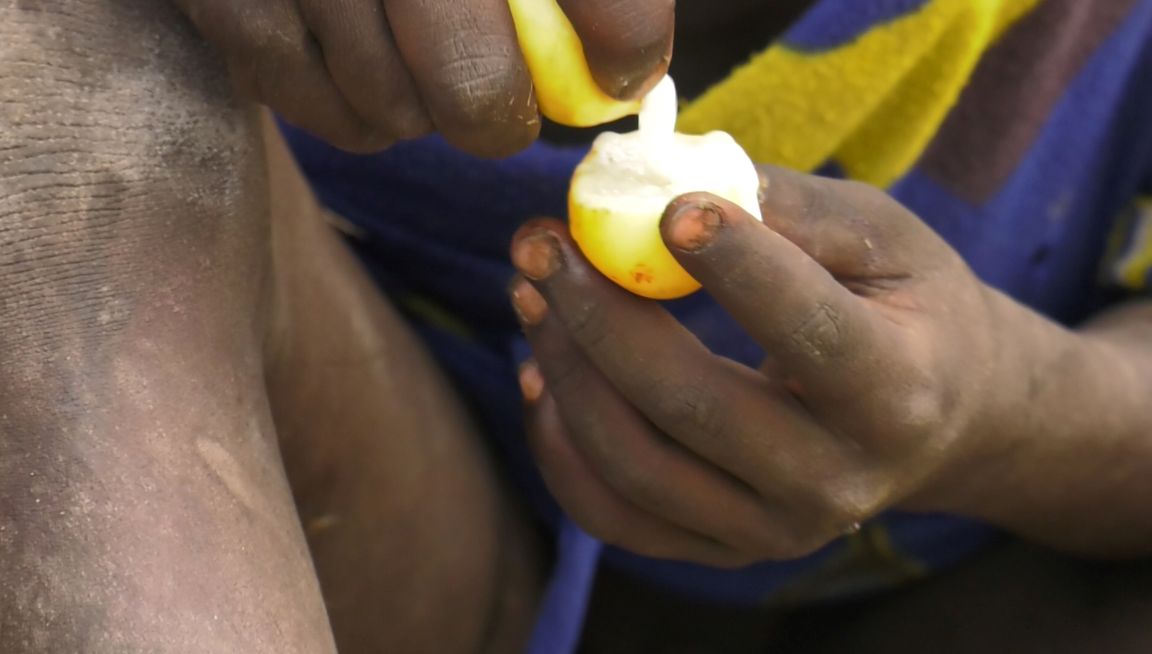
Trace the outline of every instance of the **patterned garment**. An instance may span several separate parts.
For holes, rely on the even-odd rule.
[[[1152,198],[1152,152],[1152,0],[820,0],[784,36],[684,110],[680,125],[684,131],[729,130],[756,159],[823,174],[856,178],[883,187],[932,226],[962,254],[980,278],[1037,310],[1070,325],[1148,285],[1152,268]],[[542,143],[504,161],[482,161],[455,151],[437,137],[400,145],[378,156],[354,156],[336,151],[291,127],[284,130],[319,198],[351,224],[350,242],[386,292],[398,302],[474,407],[509,475],[557,535],[557,561],[530,651],[551,654],[574,651],[595,571],[604,564],[696,599],[730,604],[799,603],[865,593],[923,576],[974,554],[999,535],[989,527],[953,516],[890,513],[806,559],[727,571],[647,559],[602,546],[566,519],[549,497],[524,447],[516,366],[529,354],[506,298],[508,243],[516,227],[536,215],[564,216],[567,179],[586,150]],[[764,353],[703,293],[668,305],[675,315],[717,353],[757,366]]]

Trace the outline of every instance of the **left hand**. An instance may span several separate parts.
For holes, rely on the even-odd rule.
[[[960,495],[974,462],[988,457],[986,442],[1001,409],[1002,350],[1012,342],[1012,305],[978,280],[959,255],[918,218],[883,193],[868,186],[764,168],[763,224],[731,203],[702,193],[682,197],[670,205],[661,227],[665,241],[681,263],[769,354],[759,370],[714,355],[658,304],[629,294],[596,272],[574,246],[562,222],[536,221],[519,230],[511,254],[523,277],[513,283],[513,299],[537,358],[522,369],[531,445],[554,496],[580,525],[604,541],[644,555],[729,567],[806,555],[889,507],[938,509]]]

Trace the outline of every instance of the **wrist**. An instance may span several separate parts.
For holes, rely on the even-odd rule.
[[[1111,553],[1145,552],[1152,529],[1143,500],[1152,490],[1152,420],[1146,399],[1152,394],[1152,345],[1145,325],[1128,319],[1092,324],[1078,331],[1062,327],[998,294],[990,306],[996,346],[990,349],[989,393],[983,394],[963,441],[965,446],[942,487],[950,491],[932,498],[939,501],[923,507],[988,521],[1027,538],[1076,552]]]
[[[948,512],[993,521],[1005,504],[1012,501],[1024,476],[1034,469],[1042,448],[1057,445],[1051,438],[1067,420],[1061,415],[1071,409],[1073,388],[1091,372],[1095,344],[1089,339],[1043,317],[989,286],[983,288],[985,325],[974,338],[978,347],[962,361],[971,371],[960,394],[965,400],[958,405],[957,433],[951,459],[916,506],[923,509]]]

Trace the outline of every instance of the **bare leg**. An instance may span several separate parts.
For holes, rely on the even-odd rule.
[[[541,561],[523,514],[502,489],[469,416],[424,349],[358,265],[318,208],[273,127],[268,142],[273,201],[277,312],[270,344],[270,390],[286,463],[324,590],[341,652],[518,652],[525,640],[538,594]]]
[[[8,654],[166,652],[324,653],[334,651],[329,625],[278,454],[264,387],[260,346],[265,327],[262,306],[268,274],[266,190],[257,116],[233,103],[223,71],[166,2],[151,0],[0,0],[0,650]]]
[[[332,652],[332,638],[278,454],[264,382],[270,385],[288,465],[309,530],[340,643],[346,651],[514,651],[524,637],[536,597],[539,558],[521,515],[496,483],[472,427],[428,358],[326,227],[275,135],[263,141],[258,116],[231,101],[222,70],[166,4],[149,0],[81,0],[29,3],[0,0],[0,367],[0,652]]]

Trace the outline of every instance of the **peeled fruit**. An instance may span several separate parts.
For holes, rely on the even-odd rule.
[[[666,77],[643,101],[640,113],[640,131],[624,134],[607,132],[600,135],[573,175],[569,193],[569,225],[573,237],[586,257],[600,272],[631,292],[652,299],[675,299],[697,291],[701,286],[679,263],[663,243],[659,225],[667,205],[681,194],[704,191],[723,197],[760,219],[758,172],[749,157],[729,134],[717,131],[702,135],[676,134],[677,95],[671,79]]]
[[[589,68],[582,44],[574,28],[555,0],[508,0],[522,52],[534,83],[537,100],[541,113],[555,122],[572,127],[590,127],[610,122],[626,116],[636,114],[639,109],[640,101],[623,101],[610,97],[598,86]]]
[[[705,191],[728,199],[759,218],[758,173],[749,158],[731,136],[721,131],[698,136],[675,133],[677,98],[672,80],[666,76],[643,101],[621,101],[608,96],[593,79],[579,36],[555,0],[508,0],[519,41],[530,72],[541,112],[552,121],[575,127],[590,127],[640,113],[640,131],[626,134],[602,133],[573,175],[569,195],[569,225],[575,241],[592,264],[607,277],[636,294],[655,299],[671,299],[688,295],[700,287],[663,244],[658,224],[667,205],[680,194]]]

